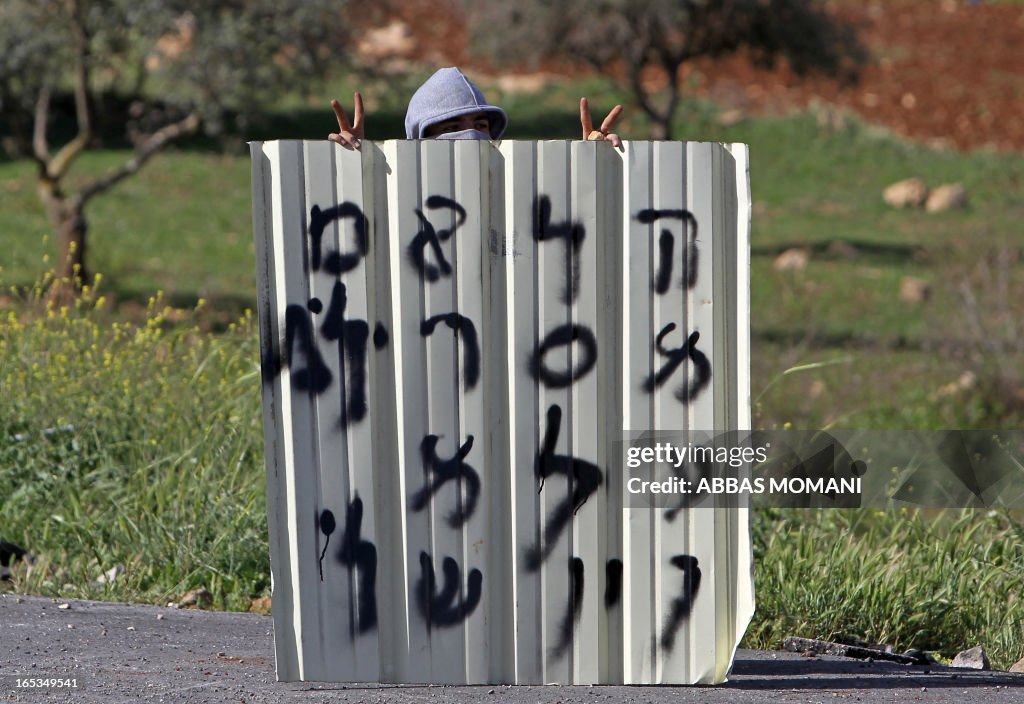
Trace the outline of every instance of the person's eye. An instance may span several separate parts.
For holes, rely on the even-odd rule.
[[[489,132],[489,121],[485,118],[474,120],[474,129],[485,132]]]

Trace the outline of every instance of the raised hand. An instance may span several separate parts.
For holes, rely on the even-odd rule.
[[[621,105],[615,105],[602,122],[600,128],[596,130],[593,128],[588,101],[586,97],[581,97],[580,102],[580,115],[583,139],[595,141],[605,140],[620,150],[624,150],[620,136],[610,131],[624,109]]]
[[[364,136],[364,113],[361,93],[357,92],[354,95],[354,117],[350,124],[343,109],[337,100],[332,100],[331,105],[338,121],[339,131],[328,135],[329,140],[349,149],[360,149],[361,140]]]

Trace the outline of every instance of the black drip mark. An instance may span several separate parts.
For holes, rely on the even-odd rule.
[[[315,395],[319,395],[328,389],[332,381],[332,376],[314,342],[312,324],[309,312],[300,305],[291,304],[287,306],[285,316],[285,335],[287,354],[286,362],[291,370],[292,382],[296,389],[307,391]]]
[[[430,282],[437,281],[441,275],[450,276],[452,269],[441,248],[440,244],[450,239],[466,219],[466,210],[457,202],[448,198],[434,195],[427,198],[426,205],[428,209],[448,208],[456,212],[457,218],[455,225],[450,229],[436,230],[419,208],[414,210],[420,222],[420,229],[413,238],[407,250],[410,260],[422,278]],[[439,265],[427,264],[425,251],[429,245]]]
[[[420,332],[424,337],[432,335],[438,323],[443,321],[463,343],[464,353],[463,376],[465,385],[467,390],[474,389],[480,378],[480,347],[476,330],[472,320],[456,312],[438,315],[425,320],[421,324]]]
[[[318,515],[317,527],[326,537],[325,543],[319,559],[319,571],[320,581],[323,582],[323,561],[328,549],[330,537],[336,527],[335,517],[330,510],[325,509]]]
[[[701,581],[701,574],[696,557],[688,555],[677,555],[671,558],[671,564],[683,572],[683,583],[681,595],[671,602],[671,609],[661,636],[661,646],[668,653],[673,649],[677,632],[682,623],[687,619],[692,611],[694,601],[698,593]]]
[[[672,258],[674,247],[674,238],[670,231],[662,230],[659,240],[659,264],[656,276],[654,288],[656,293],[663,294],[667,292],[670,284],[672,271]]]
[[[551,224],[551,202],[549,196],[541,195],[536,198],[533,209],[534,217],[534,237],[536,241],[547,241],[555,239],[563,239],[565,243],[565,249],[566,287],[562,296],[562,302],[568,304],[575,300],[578,294],[580,273],[578,261],[578,255],[585,238],[585,229],[582,224],[570,221],[555,224]]]
[[[321,326],[320,331],[324,338],[331,341],[341,339],[344,333],[344,315],[347,305],[347,287],[340,281],[335,281],[329,305],[325,319]]]
[[[357,494],[347,509],[345,531],[341,546],[337,553],[337,559],[351,571],[356,569],[359,581],[358,600],[358,610],[354,615],[350,610],[350,637],[354,640],[355,636],[375,629],[378,622],[375,589],[377,562],[377,550],[373,543],[363,540],[361,536],[361,527],[363,515],[363,503]]]
[[[535,473],[539,480],[539,491],[543,490],[545,481],[548,477],[558,474],[565,476],[572,492],[553,509],[546,522],[542,540],[543,546],[533,546],[525,551],[525,564],[527,571],[536,571],[552,552],[561,534],[568,525],[572,517],[597,490],[603,480],[602,473],[596,465],[569,455],[556,455],[555,450],[560,432],[562,412],[558,405],[552,405],[547,412],[547,426],[542,447],[535,460]]]
[[[559,627],[559,639],[551,653],[552,658],[556,659],[562,657],[572,644],[575,627],[579,621],[582,610],[584,593],[584,563],[580,557],[572,557],[569,561],[569,584],[570,588],[569,601],[564,615]]]
[[[564,324],[551,331],[541,342],[530,357],[528,365],[531,375],[549,388],[560,388],[567,387],[590,372],[596,364],[598,351],[597,341],[593,332],[587,328],[576,324]],[[571,368],[563,372],[553,371],[546,366],[544,359],[548,352],[557,347],[572,345],[575,341],[581,345],[582,359]]]
[[[693,400],[708,386],[711,379],[712,371],[710,361],[696,346],[699,339],[699,332],[693,331],[684,345],[675,349],[669,349],[663,346],[663,339],[676,328],[675,323],[669,323],[659,333],[656,338],[656,350],[663,356],[668,358],[660,370],[645,381],[642,388],[649,393],[662,386],[688,357],[695,367],[695,373],[693,381],[687,376],[675,394],[676,398],[685,404]]]
[[[375,349],[381,349],[387,346],[389,340],[389,336],[386,327],[379,320],[375,326],[373,334],[373,342]]]
[[[699,257],[699,250],[697,245],[698,225],[695,216],[687,209],[670,209],[664,210],[646,209],[640,211],[636,216],[638,221],[645,224],[650,224],[661,218],[680,219],[683,223],[685,232],[684,241],[684,273],[682,287],[688,290],[696,286]],[[673,263],[674,237],[669,229],[662,229],[659,238],[659,265],[655,283],[655,293],[662,294],[667,292],[671,279]]]
[[[368,252],[367,219],[362,210],[353,202],[345,202],[322,211],[319,206],[314,205],[310,212],[309,236],[311,243],[311,268],[315,272],[323,268],[327,273],[338,275],[356,268]],[[333,220],[353,218],[356,249],[356,254],[343,254],[333,249],[324,257],[322,253],[322,241],[325,228]]]
[[[329,341],[339,340],[339,354],[344,353],[344,368],[347,372],[349,382],[344,392],[346,398],[342,403],[340,427],[345,428],[350,422],[357,422],[365,418],[368,408],[366,393],[369,327],[367,322],[362,320],[346,320],[344,316],[347,305],[347,288],[341,281],[335,281],[333,288],[331,298],[325,318],[320,330],[322,336]]]
[[[606,563],[606,588],[604,596],[604,604],[606,609],[610,609],[617,605],[621,600],[623,572],[623,564],[621,560],[617,558],[611,558]]]
[[[441,593],[437,593],[435,572],[431,556],[426,552],[420,552],[421,577],[416,586],[416,596],[418,609],[429,630],[434,626],[443,627],[454,626],[468,619],[479,603],[482,595],[482,572],[474,568],[468,573],[468,588],[464,599],[458,600],[461,589],[461,574],[457,563],[452,557],[445,557],[442,563],[444,583]]]
[[[426,477],[426,484],[410,499],[410,509],[417,512],[423,510],[446,482],[455,481],[458,489],[456,506],[446,519],[451,528],[458,528],[465,524],[474,514],[481,488],[481,482],[479,476],[473,467],[463,462],[473,447],[473,436],[469,435],[466,441],[452,458],[443,461],[435,454],[439,438],[435,435],[427,435],[421,443],[421,456]],[[464,485],[466,490],[466,496],[461,492]]]

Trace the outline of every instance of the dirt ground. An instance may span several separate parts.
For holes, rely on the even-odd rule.
[[[821,78],[801,79],[782,66],[772,71],[757,70],[737,57],[716,63],[700,62],[697,69],[715,79],[700,82],[700,90],[707,95],[739,101],[735,108],[777,111],[790,106],[806,106],[815,98],[859,114],[872,123],[884,125],[898,133],[919,140],[965,149],[978,148],[1024,150],[1024,5],[971,3],[960,0],[888,0],[867,3],[843,1],[837,13],[858,27],[861,40],[868,47],[872,58],[856,85],[845,87]]]
[[[562,686],[450,686],[296,682],[276,683],[271,617],[252,614],[214,612],[0,594],[0,702],[75,702],[155,702],[209,704],[318,703],[473,704],[478,702],[520,704],[580,704],[598,702],[630,704],[692,704],[698,702],[745,704],[764,702],[845,702],[867,704],[907,700],[947,704],[966,701],[1017,702],[1024,700],[1024,676],[992,671],[956,670],[935,666],[923,667],[791,653],[740,650],[729,683],[716,687]]]
[[[975,0],[832,0],[829,10],[854,25],[871,56],[856,85],[844,86],[822,77],[800,78],[783,65],[771,70],[756,69],[741,56],[714,61],[702,60],[683,68],[682,85],[692,85],[698,94],[714,99],[725,109],[737,109],[745,112],[778,114],[819,101],[859,114],[870,123],[883,125],[897,133],[939,147],[1023,150],[1024,140],[1024,4]],[[456,64],[490,74],[498,71],[470,59],[465,49],[467,36],[454,10],[442,2],[408,0],[398,5],[399,16],[376,36],[378,47],[364,46],[379,59],[389,54],[388,46],[402,57],[440,65]],[[544,73],[516,77],[522,85],[536,85],[552,72],[565,72],[565,68],[546,64]]]

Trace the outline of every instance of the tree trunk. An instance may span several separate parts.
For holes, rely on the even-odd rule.
[[[86,257],[86,245],[87,225],[84,213],[84,206],[71,203],[66,203],[59,214],[59,221],[52,222],[58,234],[59,255],[60,259],[58,269],[59,277],[68,281],[75,292],[79,291],[82,285],[89,283],[88,273],[85,267]]]
[[[670,119],[666,119],[663,115],[659,114],[655,117],[652,117],[650,129],[651,139],[658,140],[667,140],[671,139],[671,134]]]
[[[53,228],[57,234],[59,258],[54,268],[57,279],[56,285],[67,292],[78,292],[83,284],[88,283],[88,273],[85,267],[87,224],[84,211],[84,201],[78,197],[66,197],[53,180],[43,178],[39,183],[40,196],[45,205],[48,217]]]

